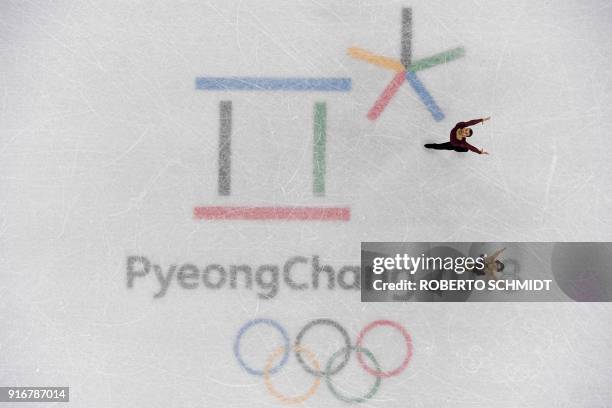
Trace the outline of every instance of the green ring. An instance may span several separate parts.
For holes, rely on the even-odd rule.
[[[361,347],[351,346],[349,347],[344,347],[333,354],[327,362],[325,373],[325,377],[327,385],[332,394],[339,400],[350,403],[361,403],[373,397],[378,390],[381,382],[381,378],[377,376],[374,385],[367,394],[362,397],[348,397],[338,392],[333,386],[331,376],[326,373],[331,373],[331,369],[335,359],[346,352],[347,349],[363,353],[371,360],[375,367],[379,373],[381,370],[380,366],[371,351]]]

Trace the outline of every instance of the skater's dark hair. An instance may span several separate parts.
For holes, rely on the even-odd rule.
[[[473,130],[469,128],[468,129],[468,133],[469,131],[468,135],[469,136],[467,137],[472,136],[473,132]]]
[[[497,272],[502,272],[504,269],[505,265],[501,261],[497,260],[496,259],[495,264],[496,262]]]

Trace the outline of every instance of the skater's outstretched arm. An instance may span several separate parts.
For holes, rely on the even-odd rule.
[[[458,128],[462,128],[469,127],[475,125],[479,123],[483,123],[488,120],[490,120],[490,116],[488,117],[479,119],[475,119],[465,122],[460,122],[456,124],[457,129]]]
[[[472,126],[482,122],[482,119],[475,119],[464,122],[460,122],[457,126],[460,128],[464,128]]]
[[[470,144],[464,140],[462,140],[455,146],[462,147],[463,147],[472,151],[473,152],[480,154],[489,154],[483,150],[485,149],[479,149],[476,147]]]
[[[492,254],[489,258],[490,260],[495,261],[500,254],[504,251],[505,251],[506,248],[505,247],[501,249]]]

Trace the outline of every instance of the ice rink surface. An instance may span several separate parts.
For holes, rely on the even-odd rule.
[[[612,7],[608,1],[262,1],[41,2],[3,1],[0,8],[0,386],[70,386],[72,407],[157,407],[256,408],[282,405],[269,388],[291,395],[304,394],[319,378],[302,369],[292,352],[284,368],[269,381],[242,368],[233,352],[239,329],[251,319],[268,318],[281,324],[293,344],[300,330],[315,319],[332,319],[344,327],[353,344],[362,328],[379,318],[396,321],[410,333],[412,356],[404,372],[381,381],[378,391],[362,405],[402,407],[612,407],[612,352],[610,347],[612,308],[608,303],[425,303],[361,304],[359,291],[341,288],[340,269],[359,265],[360,241],[612,241],[612,143]],[[417,74],[446,117],[437,122],[406,82],[376,121],[365,116],[395,73],[348,56],[347,48],[358,47],[399,60],[402,8],[412,9],[412,57],[416,59],[464,46],[465,56]],[[218,221],[194,219],[195,206],[340,206],[351,210],[351,221]],[[346,77],[353,84],[349,92],[196,91],[195,78],[202,77]],[[238,348],[250,366],[262,370],[283,339],[278,329],[265,324],[251,328]],[[398,366],[409,351],[399,331],[381,326],[367,335],[367,346],[385,370]],[[489,156],[423,149],[424,143],[445,142],[455,122],[491,115],[489,123],[475,126],[471,143],[490,152]],[[231,100],[231,193],[218,195],[219,102]],[[313,195],[313,105],[326,103],[325,194]],[[332,381],[345,395],[364,395],[377,379],[359,366],[355,353]],[[335,326],[317,325],[303,340],[324,366],[344,342]],[[294,291],[281,281],[273,297],[259,297],[257,288],[270,295],[276,267],[281,278],[288,259],[303,256],[291,273],[308,288]],[[268,271],[248,289],[246,275],[235,286],[220,280],[235,264]],[[336,398],[324,381],[303,406],[334,407],[348,404]],[[135,277],[130,288],[126,262],[130,256],[145,257],[151,264],[148,275]],[[177,276],[196,270],[211,278],[193,289],[183,288]],[[311,279],[315,260],[334,269],[333,290],[324,271],[317,289]],[[161,296],[159,276],[175,276]]]

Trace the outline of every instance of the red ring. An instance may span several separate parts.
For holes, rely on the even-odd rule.
[[[396,376],[406,369],[412,356],[412,340],[410,335],[403,326],[396,322],[388,320],[377,320],[367,325],[359,334],[356,343],[357,350],[362,346],[363,339],[369,331],[379,326],[390,326],[398,330],[402,334],[406,341],[407,350],[408,350],[405,358],[401,365],[393,370],[387,371],[377,371],[369,367],[365,362],[363,358],[363,354],[361,352],[357,352],[357,358],[361,367],[370,374],[379,378],[386,378]]]

